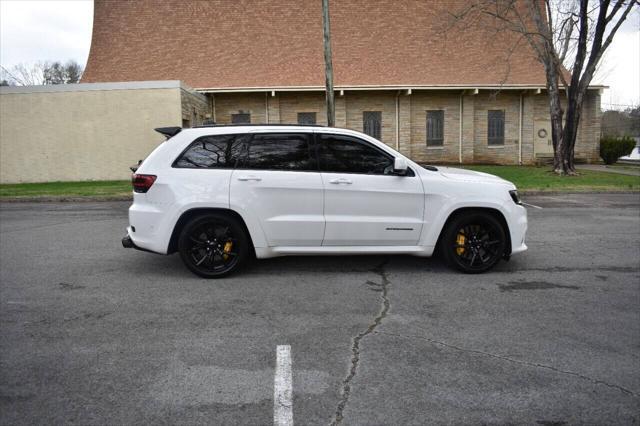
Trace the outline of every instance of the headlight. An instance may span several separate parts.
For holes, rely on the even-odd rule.
[[[518,193],[517,190],[510,190],[509,193],[512,199],[516,204],[521,205],[522,203],[521,201]]]

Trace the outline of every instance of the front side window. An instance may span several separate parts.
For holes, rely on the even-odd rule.
[[[297,121],[299,125],[315,125],[316,123],[316,113],[314,112],[301,112],[297,114]]]
[[[426,129],[427,138],[426,142],[428,147],[433,146],[443,146],[444,138],[444,110],[432,110],[427,112]]]
[[[393,170],[393,158],[385,153],[362,140],[347,136],[326,134],[319,135],[318,156],[321,170],[327,172],[373,174],[392,174]]]
[[[505,114],[504,110],[488,110],[488,145],[504,145]]]
[[[233,168],[243,151],[243,141],[247,138],[240,135],[214,135],[202,137],[194,141],[181,155],[174,163],[174,167],[183,168]]]
[[[246,156],[238,167],[241,168],[265,170],[304,171],[317,171],[317,164],[311,150],[310,135],[304,134],[282,133],[284,134],[255,134],[249,145],[249,148]]]
[[[381,140],[381,131],[382,111],[363,111],[363,133],[364,133],[376,139]]]
[[[231,117],[232,124],[250,124],[251,122],[251,118],[250,113],[235,113],[237,114],[232,114]]]

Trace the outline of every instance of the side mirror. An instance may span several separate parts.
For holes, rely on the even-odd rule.
[[[400,157],[396,157],[394,160],[393,173],[402,176],[406,175],[408,167],[407,161],[404,158]]]

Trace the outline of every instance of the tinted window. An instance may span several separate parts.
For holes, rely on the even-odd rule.
[[[376,139],[381,140],[381,118],[382,111],[363,111],[363,133],[364,133]]]
[[[444,120],[444,110],[434,110],[432,111],[427,111],[427,146],[442,146],[444,138],[443,134]]]
[[[311,153],[310,135],[302,134],[256,134],[250,142],[247,156],[239,167],[253,169],[302,171],[317,170],[317,165]]]
[[[174,163],[174,167],[185,168],[233,168],[242,151],[244,137],[241,135],[215,135],[200,138],[193,142],[187,149]]]
[[[297,114],[297,118],[298,124],[303,125],[315,125],[316,123],[316,113],[314,112],[302,112]]]
[[[235,114],[231,114],[232,124],[250,124],[251,122],[250,114],[248,113],[239,113]]]
[[[319,135],[318,154],[321,170],[329,172],[359,173],[366,174],[391,174],[393,170],[393,158],[367,143],[358,139],[346,136],[334,135]]]
[[[502,110],[488,110],[488,145],[504,145],[504,140],[505,112]]]

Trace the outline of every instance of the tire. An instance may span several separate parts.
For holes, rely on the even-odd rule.
[[[504,255],[507,243],[505,230],[499,220],[489,214],[481,212],[469,212],[458,215],[447,225],[440,243],[441,252],[446,262],[452,267],[462,272],[472,274],[485,272],[494,267]]]
[[[178,250],[181,258],[187,268],[197,275],[204,278],[221,278],[237,271],[246,262],[249,252],[249,239],[241,223],[232,216],[222,213],[210,213],[198,216],[188,221],[181,231],[178,242]]]

